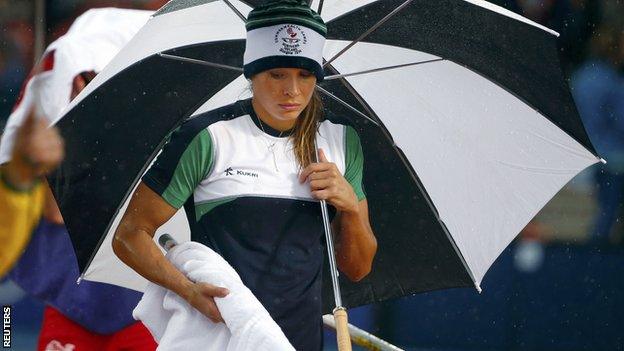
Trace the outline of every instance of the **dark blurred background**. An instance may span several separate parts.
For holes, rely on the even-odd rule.
[[[624,350],[624,337],[621,324],[624,319],[624,280],[620,275],[624,266],[624,227],[622,223],[624,188],[624,0],[502,0],[493,2],[561,33],[558,41],[561,64],[590,137],[601,156],[608,160],[607,165],[595,165],[575,178],[543,209],[493,265],[483,281],[481,295],[471,289],[456,289],[427,293],[352,310],[350,316],[353,323],[405,349],[458,351],[477,350]],[[155,10],[167,2],[160,0],[108,1],[104,0],[0,0],[0,129],[10,113],[23,81],[43,48],[64,33],[75,18],[88,9],[108,6]],[[8,280],[0,284],[0,303],[13,306],[13,348],[17,350],[34,350],[43,307],[41,303],[27,297]],[[327,332],[327,349],[332,349],[334,336]]]

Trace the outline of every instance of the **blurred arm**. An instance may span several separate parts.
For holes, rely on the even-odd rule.
[[[0,277],[5,274],[19,257],[25,246],[35,226],[40,219],[45,195],[45,188],[39,181],[40,177],[59,163],[63,156],[63,144],[56,128],[48,128],[43,121],[35,118],[31,113],[22,126],[18,130],[11,161],[0,168],[0,245],[2,252],[0,256]]]

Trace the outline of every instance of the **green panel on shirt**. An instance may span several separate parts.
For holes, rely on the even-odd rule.
[[[345,157],[346,163],[345,178],[351,185],[359,201],[360,201],[366,197],[363,187],[363,168],[364,158],[359,136],[353,127],[347,126],[345,132]]]
[[[233,197],[222,198],[214,200],[195,204],[195,218],[198,223],[202,217],[220,205],[230,202],[237,199],[237,196],[231,196]]]
[[[170,205],[178,209],[182,207],[188,198],[193,194],[194,190],[206,176],[212,164],[212,141],[208,131],[204,129],[195,136],[182,155],[177,165],[172,178],[169,184],[161,195]]]

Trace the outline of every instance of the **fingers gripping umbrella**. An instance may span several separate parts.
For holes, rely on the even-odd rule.
[[[411,1],[399,0],[328,0],[315,2],[329,28],[325,53],[327,79],[319,86],[327,111],[348,118],[361,135],[365,161],[364,183],[379,248],[371,275],[357,283],[341,280],[343,305],[351,307],[429,290],[479,285],[490,266],[516,235],[561,187],[579,172],[600,160],[585,132],[560,69],[555,45],[556,33],[484,1],[470,0]],[[157,13],[99,76],[78,97],[69,111],[58,123],[71,153],[50,180],[59,201],[85,278],[141,289],[143,281],[116,259],[110,249],[110,240],[128,197],[172,130],[195,113],[222,106],[243,97],[246,84],[241,72],[245,33],[242,18],[259,2],[221,1],[171,1]],[[184,219],[172,226],[181,229]],[[323,290],[330,296],[330,286]]]

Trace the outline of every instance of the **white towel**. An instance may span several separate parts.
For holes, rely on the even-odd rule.
[[[134,318],[143,322],[159,344],[158,350],[240,350],[269,351],[294,350],[280,328],[249,289],[243,284],[238,274],[222,257],[206,246],[195,242],[187,242],[178,245],[169,251],[166,257],[192,281],[203,282],[229,289],[229,294],[223,298],[214,298],[225,323],[214,323],[189,304],[175,293],[150,282],[141,300],[133,312]]]

